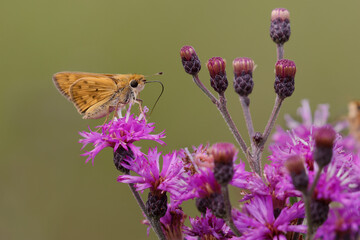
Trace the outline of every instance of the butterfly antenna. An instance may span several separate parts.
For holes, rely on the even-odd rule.
[[[162,88],[161,92],[158,97],[151,110],[149,115],[150,117],[152,113],[159,100],[162,95],[164,91],[164,86],[162,82],[160,81],[146,81],[146,85],[148,83],[158,83],[160,84]],[[163,74],[161,73],[157,74],[159,75]]]

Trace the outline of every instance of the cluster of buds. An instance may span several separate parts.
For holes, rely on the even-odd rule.
[[[251,58],[243,57],[235,58],[232,63],[234,77],[233,80],[233,87],[235,91],[239,96],[243,110],[251,144],[251,149],[247,147],[245,142],[241,136],[226,108],[226,103],[225,92],[228,87],[228,81],[226,71],[226,61],[221,57],[213,57],[208,60],[206,65],[208,69],[210,77],[210,84],[214,91],[219,94],[217,99],[205,86],[200,80],[198,75],[201,69],[200,61],[198,56],[192,46],[185,46],[181,48],[180,53],[182,64],[186,73],[192,75],[194,81],[218,108],[247,158],[251,168],[255,172],[261,176],[261,155],[266,141],[270,133],[277,116],[282,101],[293,94],[294,90],[296,67],[294,62],[286,59],[282,59],[283,53],[283,44],[290,38],[290,31],[289,12],[285,9],[275,9],[271,15],[271,19],[270,36],[277,45],[278,53],[275,68],[276,72],[274,86],[277,97],[275,103],[273,112],[263,133],[259,132],[255,132],[251,118],[249,109],[250,101],[249,96],[253,91],[254,86],[253,73],[255,69],[255,63]],[[234,146],[230,146],[221,143],[213,145],[209,152],[214,159],[214,176],[221,189],[225,188],[232,178],[234,173],[233,164],[233,158],[236,151]],[[217,217],[224,217],[227,212],[222,212],[224,205],[224,195],[219,192],[213,191],[197,199],[196,204],[200,212],[205,213],[207,208],[210,208]],[[301,159],[295,159],[288,165],[289,170],[294,172],[292,175],[297,189],[307,189],[308,179],[301,161]]]
[[[248,97],[248,95],[252,93],[254,85],[253,77],[253,73],[255,65],[253,60],[245,57],[233,59],[233,67],[234,77],[233,86],[236,93],[243,97]],[[274,86],[276,94],[282,99],[283,99],[292,95],[294,91],[294,79],[296,71],[296,66],[294,62],[286,59],[282,59],[283,52],[280,57],[275,66],[275,70],[276,74]],[[270,35],[274,42],[281,46],[290,39],[290,30],[289,11],[283,8],[273,9],[271,16],[271,20]],[[228,86],[228,82],[226,74],[226,61],[220,57],[213,57],[208,60],[207,66],[210,76],[210,83],[213,89],[222,97]],[[186,73],[195,76],[200,72],[201,66],[199,58],[192,46],[183,46],[180,51],[181,60]]]

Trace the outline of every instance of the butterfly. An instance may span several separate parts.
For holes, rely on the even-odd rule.
[[[58,90],[69,100],[73,103],[84,119],[97,119],[106,116],[108,117],[111,112],[122,108],[128,104],[134,102],[139,104],[141,111],[141,100],[137,98],[139,94],[144,88],[146,80],[144,75],[136,74],[102,74],[82,72],[58,72],[53,75],[53,81]]]

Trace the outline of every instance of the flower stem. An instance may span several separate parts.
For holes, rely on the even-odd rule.
[[[164,234],[161,229],[160,223],[158,223],[152,219],[148,216],[145,206],[145,205],[141,197],[138,192],[137,192],[133,183],[130,183],[128,184],[130,189],[133,194],[133,195],[141,209],[144,214],[149,222],[152,228],[156,234],[159,240],[166,240],[166,238]]]
[[[231,211],[231,203],[230,203],[228,187],[226,186],[221,186],[221,189],[224,200],[226,213],[226,219],[225,219],[227,224],[231,229],[234,234],[239,237],[241,234],[237,228],[236,227],[233,221]]]
[[[303,192],[304,199],[305,203],[306,212],[306,216],[308,228],[307,233],[307,238],[305,239],[309,240],[312,239],[312,235],[314,230],[313,227],[311,216],[311,202],[312,196],[314,192],[316,186],[320,178],[321,173],[323,169],[323,167],[319,167],[319,168],[316,175],[314,180],[309,191],[307,192]]]
[[[284,53],[284,48],[282,44],[278,44],[277,47],[277,60],[283,59]]]
[[[217,101],[216,105],[218,109],[222,115],[230,130],[234,136],[234,137],[240,146],[247,159],[252,170],[253,171],[258,172],[259,170],[258,166],[256,164],[253,160],[251,155],[245,142],[241,136],[227,109],[226,103],[226,99],[224,95],[220,95],[219,97],[219,101]]]
[[[311,215],[310,201],[311,197],[309,196],[307,192],[303,192],[303,196],[305,205],[306,216],[308,228],[307,229],[307,233],[306,240],[310,240],[312,238],[313,230]]]
[[[210,99],[214,104],[218,101],[214,95],[206,88],[200,80],[197,74],[195,75],[193,75],[193,80],[197,85]]]
[[[151,225],[152,226],[154,231],[157,235],[159,239],[160,240],[166,240],[166,238],[162,230],[160,220],[158,219],[150,219]]]
[[[309,196],[312,197],[313,193],[318,182],[322,171],[323,169],[323,167],[319,167],[318,171],[317,172],[316,176],[312,184],[309,192]]]
[[[254,162],[251,157],[247,146],[245,142],[241,136],[227,109],[226,104],[226,99],[224,95],[220,95],[218,100],[203,84],[200,80],[197,74],[193,76],[193,80],[198,87],[205,93],[216,106],[217,107],[228,126],[234,137],[238,143],[241,149],[245,155],[249,163],[252,170],[254,171],[259,168],[256,168]]]
[[[250,101],[251,100],[247,97],[244,97],[240,96],[240,101],[244,115],[245,120],[247,127],[250,139],[250,140],[253,146],[253,142],[252,139],[254,135],[254,129],[253,124],[249,107]]]
[[[283,100],[277,94],[275,102],[271,115],[264,131],[263,136],[262,142],[260,145],[263,147],[265,144],[273,128],[279,113]]]

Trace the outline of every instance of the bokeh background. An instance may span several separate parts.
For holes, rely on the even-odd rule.
[[[270,15],[272,9],[278,7],[288,8],[291,14],[292,35],[285,47],[285,57],[294,60],[297,66],[295,95],[286,100],[281,111],[278,124],[284,125],[283,113],[295,115],[301,99],[308,98],[314,108],[318,103],[329,103],[331,107],[331,121],[336,121],[347,114],[347,102],[360,97],[360,84],[358,76],[360,45],[359,11],[360,1],[215,1],[175,1],[61,0],[15,0],[1,2],[0,27],[0,73],[1,78],[0,97],[1,114],[0,171],[0,239],[37,239],[155,239],[155,235],[146,236],[146,227],[141,224],[142,216],[127,186],[116,182],[118,173],[113,166],[111,149],[103,150],[95,160],[95,165],[85,164],[85,157],[80,157],[79,131],[101,124],[103,120],[83,120],[72,105],[56,90],[51,79],[52,74],[59,71],[81,71],[105,73],[139,73],[147,75],[162,71],[165,75],[152,78],[163,81],[165,92],[151,118],[159,132],[166,128],[166,147],[159,147],[165,152],[184,147],[220,141],[234,141],[230,132],[215,108],[184,71],[180,63],[179,50],[184,45],[194,46],[203,64],[200,78],[209,87],[209,78],[205,63],[210,57],[221,56],[228,61],[228,77],[232,86],[231,62],[235,57],[244,56],[253,58],[257,66],[254,76],[255,86],[251,99],[251,109],[256,130],[262,131],[270,114],[275,96],[273,87],[276,52],[275,45],[269,37]],[[245,137],[246,131],[237,96],[230,86],[226,93],[229,110]],[[145,104],[151,107],[160,92],[160,86],[148,84],[142,94]],[[191,202],[184,206],[190,216],[198,215]],[[232,191],[233,205],[239,198],[238,191]],[[150,145],[144,141],[141,146],[146,150]]]

